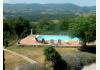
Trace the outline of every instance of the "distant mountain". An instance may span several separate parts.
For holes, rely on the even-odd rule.
[[[68,3],[66,4],[6,4],[2,5],[4,6],[4,16],[7,17],[12,17],[23,16],[27,17],[27,16],[31,18],[33,18],[37,16],[40,16],[38,17],[43,16],[50,16],[55,17],[56,15],[56,18],[58,14],[58,16],[71,15],[78,15],[82,13],[94,13],[96,10],[96,6],[84,7],[83,7],[76,5]]]

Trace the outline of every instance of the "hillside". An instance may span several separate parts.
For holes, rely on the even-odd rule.
[[[48,17],[54,19],[58,19],[63,17],[67,15],[79,15],[83,13],[94,13],[96,11],[96,7],[94,6],[87,7],[83,7],[76,5],[68,3],[64,4],[4,4],[4,15],[6,18],[9,17],[15,18],[21,16],[23,16],[27,18],[34,19],[39,19],[44,17]]]

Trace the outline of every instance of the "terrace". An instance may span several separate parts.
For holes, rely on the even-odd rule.
[[[48,39],[50,40],[43,39],[39,40],[37,36],[38,35],[30,35],[20,40],[19,45],[42,45],[40,46],[46,45],[44,46],[48,45],[46,46],[50,45],[61,46],[81,46],[80,41],[78,40],[63,40],[57,39],[59,40]],[[46,35],[47,36],[53,37],[55,35],[51,36],[53,35]],[[41,34],[40,36],[42,36]],[[63,37],[63,36],[62,35],[62,37]],[[36,37],[37,37],[37,38],[36,39]],[[44,36],[45,36],[45,35],[44,35]]]
[[[81,42],[78,38],[74,38],[70,39],[69,40],[65,39],[67,36],[63,39],[65,40],[58,39],[60,38],[57,39],[57,37],[60,37],[56,35],[39,35],[41,36],[37,35],[35,35],[31,34],[33,35],[28,35],[28,36],[20,40],[20,43],[19,41],[18,45],[23,46],[52,46],[50,45],[55,46],[63,46],[61,47],[68,46],[81,46]],[[96,45],[96,41],[92,42],[86,44],[88,45]],[[59,38],[63,37],[65,36],[59,36],[61,37]],[[48,40],[48,37],[52,37],[50,38]],[[43,36],[43,38],[39,38],[42,37]],[[55,39],[52,38],[55,37]],[[46,38],[44,37],[46,36]],[[69,36],[69,38],[70,38],[70,37]]]

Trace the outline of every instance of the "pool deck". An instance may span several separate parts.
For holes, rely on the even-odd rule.
[[[20,40],[20,45],[37,45],[46,46],[50,45],[59,46],[81,46],[80,42],[79,44],[80,41],[79,40],[75,41],[77,40],[74,41],[70,40],[72,41],[61,42],[64,44],[46,44],[40,43],[36,41],[35,37],[39,35],[28,35],[28,36]]]

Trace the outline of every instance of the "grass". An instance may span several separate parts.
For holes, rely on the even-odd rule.
[[[76,48],[55,48],[62,56],[62,57],[66,62],[67,63],[69,68],[71,69],[69,70],[81,70],[85,64],[86,65],[91,64],[91,63],[96,62],[96,55],[94,53],[84,52],[78,51],[78,49]],[[29,52],[29,53],[23,54],[29,56],[26,54],[30,54],[30,57],[32,54],[32,57],[34,53],[34,55],[33,59],[35,60],[39,61],[41,60],[38,59],[38,60],[36,59],[39,58],[40,58],[41,59],[42,57],[40,56],[43,56],[44,59],[43,51],[43,47],[22,47],[24,48],[12,47],[14,48],[11,47],[8,48],[14,50],[12,51],[16,50],[18,52],[19,50],[20,53],[24,52],[22,53]],[[40,63],[36,65],[31,65],[33,64],[29,65],[31,64],[26,65],[21,69],[23,70],[49,70],[44,68],[47,68],[44,66],[45,65]],[[26,51],[20,51],[24,49]],[[29,51],[30,49],[30,53]],[[34,52],[32,51],[36,51]],[[16,49],[17,48],[19,49]],[[36,52],[37,51],[37,54]],[[43,53],[40,53],[41,52]]]
[[[11,46],[6,48],[10,50],[11,50],[26,56],[38,62],[43,63],[44,63],[44,58],[45,58],[43,54],[44,54],[43,49],[44,51],[44,47],[18,47],[15,45]],[[56,49],[60,54],[67,53],[73,53],[78,52],[77,48],[56,48]]]
[[[75,53],[80,51],[76,48],[55,48],[60,54],[67,53]]]
[[[69,53],[62,55],[63,60],[64,59],[68,66],[68,70],[82,70],[84,66],[95,62],[96,60],[96,55],[86,52],[82,52],[80,53],[73,53],[75,54],[71,53],[69,55]],[[42,64],[38,63],[40,64],[33,65],[35,64],[27,65],[26,66],[21,69],[23,70],[49,70],[53,68],[51,67],[47,67]],[[50,64],[51,65],[50,61],[48,65]]]
[[[31,47],[20,47],[12,46],[7,48],[7,49],[14,51],[18,53],[26,56],[38,62],[43,63],[44,57],[43,52],[43,48],[39,47],[41,48]]]
[[[70,47],[62,48],[58,47],[60,48],[55,48],[62,56],[63,59],[67,61],[65,62],[69,62],[69,65],[73,65],[71,66],[73,70],[76,66],[80,66],[80,64],[85,65],[89,63],[95,62],[96,58],[95,60],[96,54],[94,53],[89,53],[85,51],[85,54],[83,51],[79,51],[78,48],[74,47]],[[7,46],[7,49],[14,51],[18,53],[26,56],[40,63],[41,64],[45,63],[44,62],[45,57],[44,54],[43,49],[44,51],[44,47],[39,46],[37,47],[31,47],[33,46],[27,47],[17,47],[14,43],[12,46],[11,44],[8,48]],[[16,58],[15,56],[16,59],[13,60],[15,61],[11,60],[13,58],[9,58],[12,57],[10,54],[8,59],[7,57],[6,60],[7,58],[6,64],[6,68],[9,68],[6,70],[9,70],[11,67],[11,70],[13,66],[14,68],[15,64],[21,63],[19,62],[21,61],[22,64],[26,63],[24,64],[28,63],[27,62],[23,60],[22,61],[19,57]],[[9,54],[8,52],[7,55]],[[38,69],[38,64],[37,67]],[[19,60],[17,59],[19,59],[21,60]],[[9,61],[10,60],[12,61]]]
[[[15,67],[18,66],[29,64],[30,63],[26,61],[22,59],[22,58],[12,54],[8,52],[4,52],[4,54],[5,62],[4,60],[5,66],[5,70],[15,70]]]

